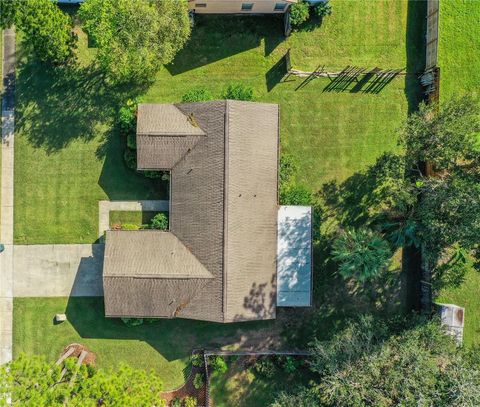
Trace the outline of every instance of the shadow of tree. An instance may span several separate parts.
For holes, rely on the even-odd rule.
[[[276,16],[237,16],[215,15],[196,15],[195,20],[195,27],[188,43],[176,56],[173,62],[166,66],[171,75],[177,75],[218,61],[260,46],[264,41],[265,56],[269,55],[284,39],[283,34],[283,20]]]

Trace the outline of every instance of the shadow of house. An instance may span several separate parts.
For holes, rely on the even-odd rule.
[[[283,32],[283,20],[277,16],[237,16],[215,15],[197,15],[195,19],[196,23],[189,41],[182,50],[177,53],[173,62],[165,67],[172,75],[176,75],[216,62],[258,47],[263,43],[265,56],[269,55],[284,39]]]
[[[81,297],[86,296],[90,297],[103,296],[103,288],[102,277],[104,254],[104,244],[92,244],[92,256],[88,257],[82,257],[77,271],[69,297]]]

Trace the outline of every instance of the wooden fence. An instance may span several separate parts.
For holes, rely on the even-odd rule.
[[[428,70],[436,67],[438,63],[438,49],[439,27],[440,0],[428,0],[427,11],[427,22],[426,45],[426,70]]]

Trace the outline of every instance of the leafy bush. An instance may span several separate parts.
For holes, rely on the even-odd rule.
[[[222,99],[238,100],[245,101],[250,101],[254,100],[254,91],[252,87],[239,83],[237,84],[230,84],[224,91],[222,95]]]
[[[210,360],[210,365],[214,371],[216,371],[220,373],[225,373],[228,369],[227,363],[226,362],[223,357],[219,356],[215,356]]]
[[[213,97],[209,90],[203,89],[193,89],[185,93],[182,97],[182,102],[186,103],[193,102],[208,101],[213,99]]]
[[[170,404],[171,407],[182,407],[182,400],[179,398],[177,397],[173,399]]]
[[[267,378],[271,378],[275,375],[276,371],[276,369],[275,365],[271,359],[272,358],[265,358],[259,359],[254,365],[253,367],[256,372],[261,375]]]
[[[135,150],[132,150],[128,148],[127,147],[124,153],[124,160],[126,165],[129,169],[136,170],[137,168],[137,155]]]
[[[136,114],[138,105],[138,101],[129,99],[126,104],[126,105],[120,108],[118,114],[118,124],[121,130],[125,134],[134,133],[136,129]]]
[[[130,327],[133,327],[138,326],[143,324],[143,319],[141,318],[121,318],[122,322],[126,325]]]
[[[193,366],[198,367],[199,367],[203,366],[204,360],[202,356],[203,355],[196,353],[198,354],[195,354],[191,355],[191,359],[190,359]]]
[[[339,273],[345,278],[355,278],[358,282],[363,282],[376,277],[389,266],[392,253],[388,242],[378,233],[365,228],[359,229],[352,229],[344,231],[333,243],[332,258],[339,263]]]
[[[127,134],[127,147],[132,150],[136,150],[137,149],[136,138],[136,134],[132,132]]]
[[[309,188],[301,184],[299,185],[292,185],[280,188],[280,197],[279,197],[281,205],[311,205],[313,200],[312,194]]]
[[[197,399],[194,397],[192,396],[188,396],[183,399],[184,405],[186,407],[197,407],[198,403]]]
[[[296,360],[292,357],[290,356],[288,356],[284,358],[282,365],[283,368],[286,373],[293,373],[297,370],[298,364]]]
[[[168,216],[164,213],[158,213],[152,218],[151,223],[151,228],[153,229],[164,230],[168,230],[169,224]]]
[[[196,390],[203,388],[204,384],[204,379],[203,374],[199,373],[196,373],[194,378],[193,383],[194,386]]]
[[[293,4],[290,8],[290,19],[292,26],[297,27],[308,20],[310,11],[309,9],[309,5],[308,3],[304,1],[300,1],[300,2]]]
[[[317,16],[321,19],[332,14],[332,7],[329,1],[319,2],[315,7],[315,12]]]

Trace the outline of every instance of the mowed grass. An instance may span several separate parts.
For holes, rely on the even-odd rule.
[[[167,390],[181,385],[189,371],[189,358],[193,348],[217,348],[219,343],[234,347],[240,342],[249,340],[252,336],[261,335],[263,339],[268,340],[269,335],[274,331],[275,321],[228,324],[220,324],[178,319],[168,320],[161,320],[136,327],[128,327],[119,319],[109,319],[104,316],[103,298],[85,298],[73,297],[69,299],[63,298],[14,298],[13,348],[15,357],[22,353],[33,355],[45,355],[49,361],[56,361],[64,348],[71,343],[80,343],[88,347],[96,356],[97,367],[116,368],[122,362],[139,369],[154,370],[160,375]],[[55,314],[66,312],[68,321],[58,324],[53,321]]]
[[[442,101],[468,93],[473,92],[478,95],[480,91],[480,2],[464,0],[441,0],[440,6],[439,44],[438,61],[441,70],[440,83],[440,97]],[[451,303],[465,307],[465,324],[464,339],[466,345],[480,345],[480,297],[479,293],[480,281],[480,274],[469,270],[465,280],[460,287],[447,289],[442,291],[436,301],[443,303]]]
[[[467,0],[441,0],[440,5],[438,64],[441,70],[440,95],[442,101],[469,92],[480,93],[480,2]]]

